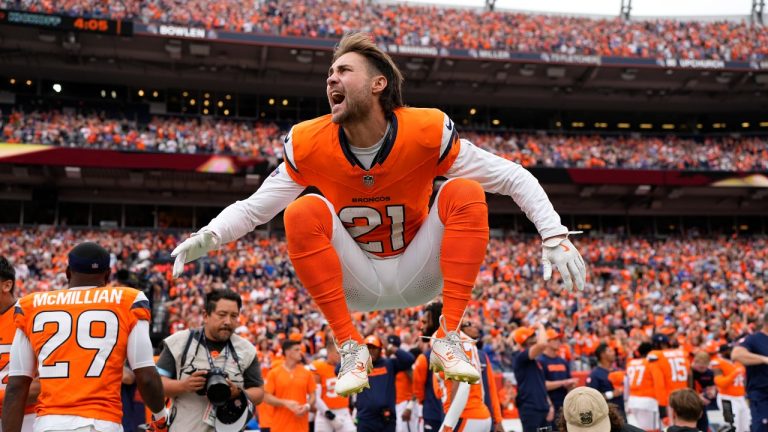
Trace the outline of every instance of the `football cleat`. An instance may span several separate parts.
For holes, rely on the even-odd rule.
[[[471,363],[467,355],[462,346],[463,342],[475,343],[474,340],[462,340],[457,331],[446,331],[444,316],[440,316],[440,325],[445,333],[445,337],[429,337],[433,340],[430,358],[430,369],[435,372],[443,372],[446,379],[474,384],[480,381],[480,374],[477,369]]]
[[[351,339],[347,341],[338,349],[341,356],[341,364],[335,388],[337,394],[344,397],[359,393],[366,388],[370,388],[368,377],[373,368],[368,349],[366,345],[361,345]]]

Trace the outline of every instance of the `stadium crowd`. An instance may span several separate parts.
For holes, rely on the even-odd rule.
[[[43,144],[71,147],[139,151],[230,154],[265,158],[275,163],[282,159],[282,138],[285,133],[276,123],[236,121],[193,117],[153,117],[147,124],[125,119],[111,119],[101,115],[65,113],[60,111],[24,113],[20,111],[14,111],[0,118],[0,142]],[[761,136],[715,136],[693,139],[676,136],[604,135],[571,135],[539,133],[510,133],[468,132],[461,135],[482,148],[526,166],[600,168],[667,169],[691,169],[737,171],[768,171],[768,140]]]
[[[763,309],[768,283],[768,239],[756,237],[670,238],[662,239],[635,237],[621,239],[584,236],[577,240],[591,271],[585,292],[562,291],[555,283],[545,284],[540,277],[540,241],[533,237],[515,236],[492,239],[466,316],[481,326],[486,349],[497,369],[510,370],[514,342],[511,336],[516,327],[542,321],[562,330],[574,357],[584,368],[599,342],[610,342],[618,347],[618,357],[621,362],[653,331],[663,330],[680,338],[680,343],[694,350],[709,340],[732,341],[749,329]],[[294,275],[282,238],[253,234],[225,246],[223,250],[187,267],[183,278],[172,280],[170,252],[183,235],[159,231],[86,230],[46,227],[30,228],[2,227],[0,255],[7,257],[16,268],[19,294],[65,288],[66,251],[80,241],[96,241],[112,253],[112,268],[124,275],[122,280],[143,288],[154,305],[158,333],[199,326],[204,293],[216,288],[229,288],[239,291],[245,301],[238,333],[252,341],[267,356],[277,354],[280,340],[294,333],[304,335],[311,350],[321,349],[315,336],[324,332],[323,319]],[[407,346],[415,345],[420,335],[416,325],[420,310],[416,308],[401,312],[369,313],[365,320],[359,313],[355,321],[368,323],[364,333],[398,334]]]
[[[671,19],[631,20],[517,13],[505,11],[489,11],[478,8],[448,8],[426,5],[339,0],[324,1],[298,0],[289,2],[232,0],[148,1],[105,2],[100,0],[0,0],[0,8],[22,9],[37,12],[136,20],[146,23],[165,23],[239,32],[314,38],[337,38],[347,31],[353,29],[368,31],[380,42],[404,45],[473,49],[492,49],[513,51],[633,57],[740,60],[762,60],[768,53],[768,33],[763,26],[734,21],[680,21]]]

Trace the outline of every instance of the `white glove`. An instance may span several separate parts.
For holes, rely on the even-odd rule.
[[[172,275],[175,279],[183,273],[185,264],[195,260],[205,255],[212,250],[218,249],[220,242],[219,236],[211,230],[204,228],[193,234],[187,239],[180,244],[172,251],[171,256],[175,258]]]
[[[604,395],[607,400],[612,400],[615,396],[613,391],[608,391],[607,393],[606,391]]]
[[[583,231],[571,231],[567,233],[565,238],[554,238],[546,240],[543,244],[542,258],[543,274],[543,278],[546,282],[551,279],[553,263],[559,272],[567,289],[572,289],[574,279],[578,289],[583,290],[585,285],[586,267],[583,259],[578,251],[568,238],[569,234],[579,234]]]

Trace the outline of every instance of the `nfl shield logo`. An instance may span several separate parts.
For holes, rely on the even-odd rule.
[[[365,186],[369,187],[373,186],[374,182],[374,177],[371,175],[364,175],[363,178],[363,182]]]

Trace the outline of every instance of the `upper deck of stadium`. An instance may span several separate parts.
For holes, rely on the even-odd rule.
[[[54,2],[43,0],[16,1],[1,0],[0,8],[40,13],[127,20],[146,25],[168,24],[202,29],[203,35],[207,31],[219,31],[305,38],[336,39],[349,30],[361,30],[371,33],[379,43],[418,47],[433,47],[438,49],[503,50],[525,53],[545,53],[630,57],[761,61],[768,55],[768,32],[762,25],[752,25],[749,19],[669,18],[624,19],[617,17],[589,17],[558,14],[528,13],[480,8],[385,2],[329,1],[299,0],[290,2],[231,0],[192,0],[183,2],[134,0],[122,2],[104,2],[96,0],[67,0]]]

